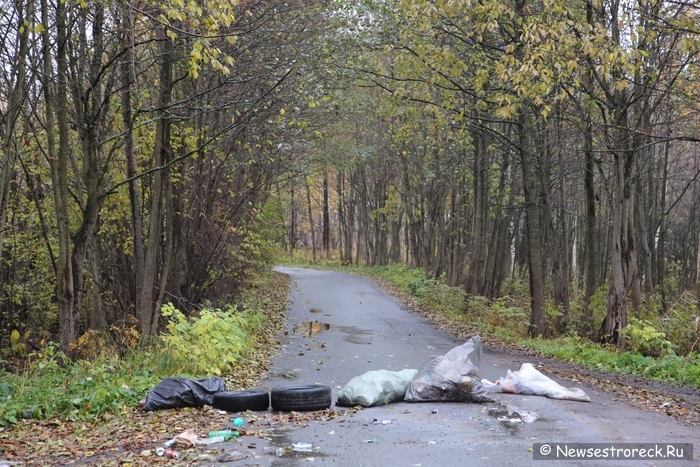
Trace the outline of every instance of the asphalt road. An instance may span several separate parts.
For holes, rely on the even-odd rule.
[[[304,427],[295,427],[260,440],[257,458],[238,461],[227,465],[299,466],[402,466],[411,467],[559,465],[574,466],[700,465],[699,461],[615,460],[532,460],[534,443],[630,443],[655,443],[666,449],[663,443],[694,443],[700,450],[700,433],[666,416],[636,409],[598,390],[548,375],[566,387],[579,386],[590,395],[591,402],[560,401],[534,396],[496,394],[494,403],[399,403],[369,408],[328,421],[310,420]],[[342,273],[296,268],[277,268],[281,272],[290,275],[294,283],[286,333],[280,337],[281,349],[259,386],[268,389],[287,384],[324,384],[332,387],[334,406],[338,390],[352,378],[371,370],[385,369],[395,371],[407,368],[419,368],[432,357],[441,355],[465,341],[431,325],[416,314],[403,309],[400,304],[364,278]],[[523,357],[492,349],[486,345],[481,366],[482,377],[493,381],[505,375],[507,369],[519,370]],[[313,452],[276,454],[276,448],[290,447],[292,443],[312,443]],[[503,418],[518,419],[513,413],[520,413],[526,421],[506,422]]]

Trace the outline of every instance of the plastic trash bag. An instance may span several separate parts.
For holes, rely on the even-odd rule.
[[[481,382],[483,386],[487,391],[489,393],[498,393],[502,392],[502,388],[500,385],[500,380],[497,380],[495,383],[490,381],[486,379],[481,379]]]
[[[159,382],[151,391],[144,400],[141,408],[145,411],[152,411],[180,407],[191,407],[207,405],[211,405],[213,401],[213,395],[218,392],[225,391],[225,379],[218,377],[193,380],[185,378],[166,378]]]
[[[493,400],[481,383],[479,367],[482,353],[482,344],[480,336],[475,336],[460,346],[454,348],[443,356],[437,357],[429,361],[421,368],[408,387],[404,400],[416,402],[425,401],[455,401],[488,402]]]
[[[590,397],[582,390],[578,388],[567,388],[562,386],[535,369],[533,365],[529,363],[523,363],[519,371],[512,372],[509,369],[506,377],[500,379],[495,386],[500,386],[500,392],[516,394],[533,395],[543,396],[554,399],[581,401],[586,402],[590,402]]]
[[[369,371],[359,376],[352,378],[341,390],[338,394],[337,404],[347,406],[361,405],[365,407],[388,404],[394,402],[403,400],[408,386],[417,373],[417,369],[405,369],[397,372],[382,370]]]

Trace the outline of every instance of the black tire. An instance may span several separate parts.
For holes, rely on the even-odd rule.
[[[270,405],[270,396],[268,392],[263,390],[243,390],[239,391],[226,391],[218,392],[213,395],[213,407],[230,412],[239,412],[248,410],[255,411],[267,411]]]
[[[270,392],[272,409],[280,411],[312,411],[326,409],[331,406],[331,388],[324,385],[290,385],[273,388]]]

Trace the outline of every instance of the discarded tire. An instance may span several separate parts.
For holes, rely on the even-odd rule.
[[[331,388],[324,385],[290,385],[273,388],[270,392],[272,409],[280,411],[310,411],[326,409],[331,406]]]
[[[255,411],[263,411],[268,410],[270,403],[270,396],[268,392],[263,390],[243,390],[239,391],[224,391],[213,394],[213,407],[230,412],[239,412],[248,410]]]

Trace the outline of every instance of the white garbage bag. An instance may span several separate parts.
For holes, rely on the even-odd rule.
[[[582,390],[578,388],[567,388],[557,383],[540,372],[530,363],[523,363],[519,371],[512,372],[508,369],[507,376],[494,383],[488,383],[490,392],[494,392],[495,387],[500,387],[500,392],[506,393],[543,396],[554,399],[581,401],[586,402],[590,402],[590,397]]]

